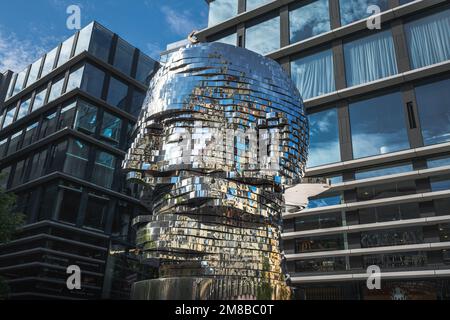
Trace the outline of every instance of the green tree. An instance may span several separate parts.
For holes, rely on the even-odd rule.
[[[17,228],[23,223],[24,219],[23,215],[14,211],[16,200],[15,195],[11,193],[7,193],[2,189],[0,187],[0,246],[11,241],[12,238]],[[0,299],[5,298],[7,295],[9,290],[7,285],[2,277],[0,275]],[[0,177],[0,181],[3,179]]]
[[[257,288],[257,299],[260,300],[271,300],[273,295],[273,289],[271,284],[269,278],[266,273],[270,271],[270,263],[268,258],[264,256],[263,264],[263,268],[264,272],[262,272],[262,276],[260,280],[259,286]]]

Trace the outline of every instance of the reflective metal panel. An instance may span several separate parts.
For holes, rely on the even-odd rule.
[[[299,183],[304,171],[309,137],[308,125],[300,95],[290,79],[276,62],[247,50],[220,43],[207,43],[182,48],[172,56],[169,62],[161,68],[153,79],[139,119],[135,139],[123,163],[130,180],[145,185],[141,201],[148,209],[150,215],[137,217],[134,221],[137,232],[137,244],[143,259],[159,266],[159,279],[135,283],[133,297],[139,299],[288,299],[290,294],[282,267],[282,254],[280,250],[280,228],[284,186]]]

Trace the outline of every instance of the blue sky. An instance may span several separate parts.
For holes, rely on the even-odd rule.
[[[80,6],[82,26],[87,25],[90,21],[95,20],[121,36],[129,42],[153,57],[157,57],[158,52],[165,48],[166,44],[183,39],[194,29],[198,30],[206,27],[207,23],[208,8],[205,0],[0,0],[0,72],[10,69],[17,71],[32,62],[45,52],[50,50],[63,40],[73,34],[75,30],[68,30],[66,26],[67,15],[66,10],[69,5],[75,4]]]

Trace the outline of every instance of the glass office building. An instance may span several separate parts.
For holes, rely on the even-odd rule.
[[[450,299],[450,20],[450,7],[447,0],[379,0],[367,1],[345,0],[210,0],[209,27],[196,34],[200,40],[230,43],[255,51],[278,61],[291,76],[303,97],[310,122],[310,149],[306,176],[310,178],[328,178],[332,186],[327,191],[311,199],[305,209],[285,212],[283,238],[288,268],[299,299]],[[377,264],[382,270],[382,290],[368,290],[366,286],[366,268]],[[367,26],[369,5],[377,5],[381,11],[381,29],[370,30]]]
[[[135,242],[130,229],[131,219],[142,210],[137,194],[138,190],[127,185],[120,165],[131,140],[131,133],[141,109],[150,79],[158,67],[157,63],[117,35],[95,22],[87,26],[17,74],[9,71],[0,76],[0,171],[3,176],[1,187],[17,195],[17,211],[25,214],[26,223],[13,241],[0,247],[0,274],[6,278],[11,289],[10,298],[105,298],[124,297],[131,284],[140,277],[143,268],[135,264],[131,243]],[[82,272],[82,289],[69,291],[66,286],[68,265],[78,265]]]

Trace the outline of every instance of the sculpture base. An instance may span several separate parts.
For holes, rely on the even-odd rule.
[[[276,285],[254,281],[238,279],[224,279],[210,278],[188,277],[170,278],[146,280],[134,283],[132,288],[131,299],[136,300],[254,300],[258,299],[271,300],[285,300],[290,299],[291,290],[285,284],[276,284]]]

